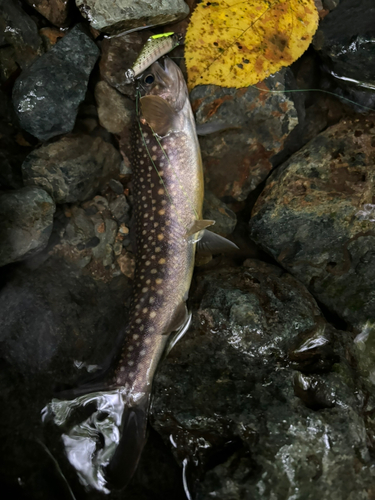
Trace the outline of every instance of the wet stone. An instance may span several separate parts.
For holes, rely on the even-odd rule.
[[[109,176],[119,172],[121,161],[121,155],[113,146],[99,137],[93,137],[86,135],[77,135],[64,137],[55,142],[44,145],[32,152],[26,159],[22,166],[22,173],[25,185],[38,185],[48,191],[57,203],[68,203],[85,200],[93,196],[98,189]]]
[[[11,101],[4,92],[0,91],[0,181],[0,187],[7,189],[15,189],[23,187],[21,167],[24,160],[31,150],[31,146],[24,138],[21,133]]]
[[[253,210],[250,222],[250,233],[253,240],[269,253],[286,269],[306,285],[314,296],[332,311],[361,331],[368,321],[373,322],[375,318],[373,282],[375,274],[374,244],[375,240],[373,210],[375,199],[373,195],[375,179],[373,169],[375,155],[373,146],[375,139],[374,118],[370,117],[352,120],[345,120],[323,132],[276,170],[270,177]]]
[[[100,81],[95,88],[95,98],[97,103],[99,120],[102,126],[111,133],[118,135],[122,133],[126,127],[128,130],[133,124],[135,109],[134,103],[129,99],[125,97],[112,87],[105,81]]]
[[[215,224],[209,228],[210,230],[223,236],[227,236],[233,232],[237,222],[237,218],[234,212],[223,202],[218,199],[214,194],[207,190],[205,192],[203,208],[203,219],[208,220],[214,220]]]
[[[372,85],[375,78],[375,56],[373,48],[375,41],[375,6],[373,0],[344,0],[338,5],[337,1],[329,1],[331,9],[335,3],[336,7],[326,16],[320,24],[314,40],[314,45],[334,76],[344,79],[353,79],[366,87],[366,83]]]
[[[0,0],[0,80],[3,84],[13,75],[17,75],[20,68],[24,71],[42,52],[42,45],[35,22],[28,16],[22,8],[19,1]]]
[[[290,70],[283,70],[268,78],[260,86],[237,89],[227,89],[212,85],[196,86],[191,93],[191,102],[198,124],[209,123],[221,123],[234,126],[217,133],[199,137],[205,174],[206,187],[219,198],[228,196],[242,202],[266,177],[272,168],[272,158],[283,149],[284,142],[298,123],[298,113],[291,94],[284,94],[280,91],[285,90],[286,80],[292,78]],[[271,93],[267,90],[276,90],[282,93]]]
[[[88,20],[94,29],[108,33],[119,33],[134,28],[146,26],[154,26],[171,23],[185,18],[189,13],[189,8],[183,0],[164,0],[161,2],[150,2],[146,0],[107,0],[75,0],[77,6],[84,17]]]
[[[13,103],[21,125],[25,130],[39,139],[44,141],[57,135],[69,132],[73,129],[79,105],[84,99],[90,74],[99,55],[99,50],[93,41],[77,25],[50,50],[38,59],[26,70],[22,72],[15,84],[13,91]]]
[[[36,187],[26,187],[21,189],[6,193],[0,194],[0,266],[27,258],[32,256],[44,249],[47,244],[52,231],[53,217],[55,210],[55,205],[52,199],[43,189]]]
[[[279,268],[249,258],[241,268],[226,266],[197,274],[197,288],[191,299],[194,311],[192,328],[173,349],[160,367],[155,378],[151,423],[169,445],[176,459],[184,468],[191,497],[200,500],[214,497],[226,500],[295,498],[299,500],[372,498],[374,470],[370,457],[361,403],[364,397],[350,365],[351,336],[336,330],[325,321],[312,297],[301,283]],[[317,360],[319,349],[328,360],[333,352],[330,365],[312,367],[310,373],[304,373],[307,352]],[[303,345],[305,357],[290,364],[289,352]]]
[[[63,27],[67,26],[69,8],[70,0],[26,0],[28,4],[35,8],[35,9],[53,24],[58,27]]]
[[[109,204],[110,209],[113,216],[119,224],[123,223],[123,222],[127,223],[130,219],[129,214],[130,207],[124,195],[120,195]]]

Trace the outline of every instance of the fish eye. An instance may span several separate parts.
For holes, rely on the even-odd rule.
[[[149,74],[144,77],[144,83],[148,84],[149,85],[153,83],[155,79],[154,75],[153,74]]]

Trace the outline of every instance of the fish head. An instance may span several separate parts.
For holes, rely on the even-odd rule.
[[[157,96],[165,100],[172,108],[177,113],[182,110],[188,97],[188,92],[184,77],[179,67],[169,58],[164,58],[153,63],[143,75],[141,79],[142,96]]]

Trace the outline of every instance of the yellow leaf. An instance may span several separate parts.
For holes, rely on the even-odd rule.
[[[190,89],[200,84],[213,84],[222,86],[239,88],[255,84],[283,67],[288,66],[301,56],[308,47],[318,26],[318,13],[313,0],[220,0],[214,1],[202,0],[192,14],[185,41],[185,56],[188,73],[188,85]]]

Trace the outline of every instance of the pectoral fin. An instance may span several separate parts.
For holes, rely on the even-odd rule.
[[[158,96],[145,96],[140,99],[141,116],[153,130],[157,134],[160,136],[165,136],[173,129],[173,125],[176,117],[176,114],[173,109],[168,103],[167,101]]]
[[[217,234],[207,230],[205,230],[202,238],[198,241],[197,246],[197,251],[201,254],[215,254],[222,253],[240,249],[234,243],[227,239]]]

